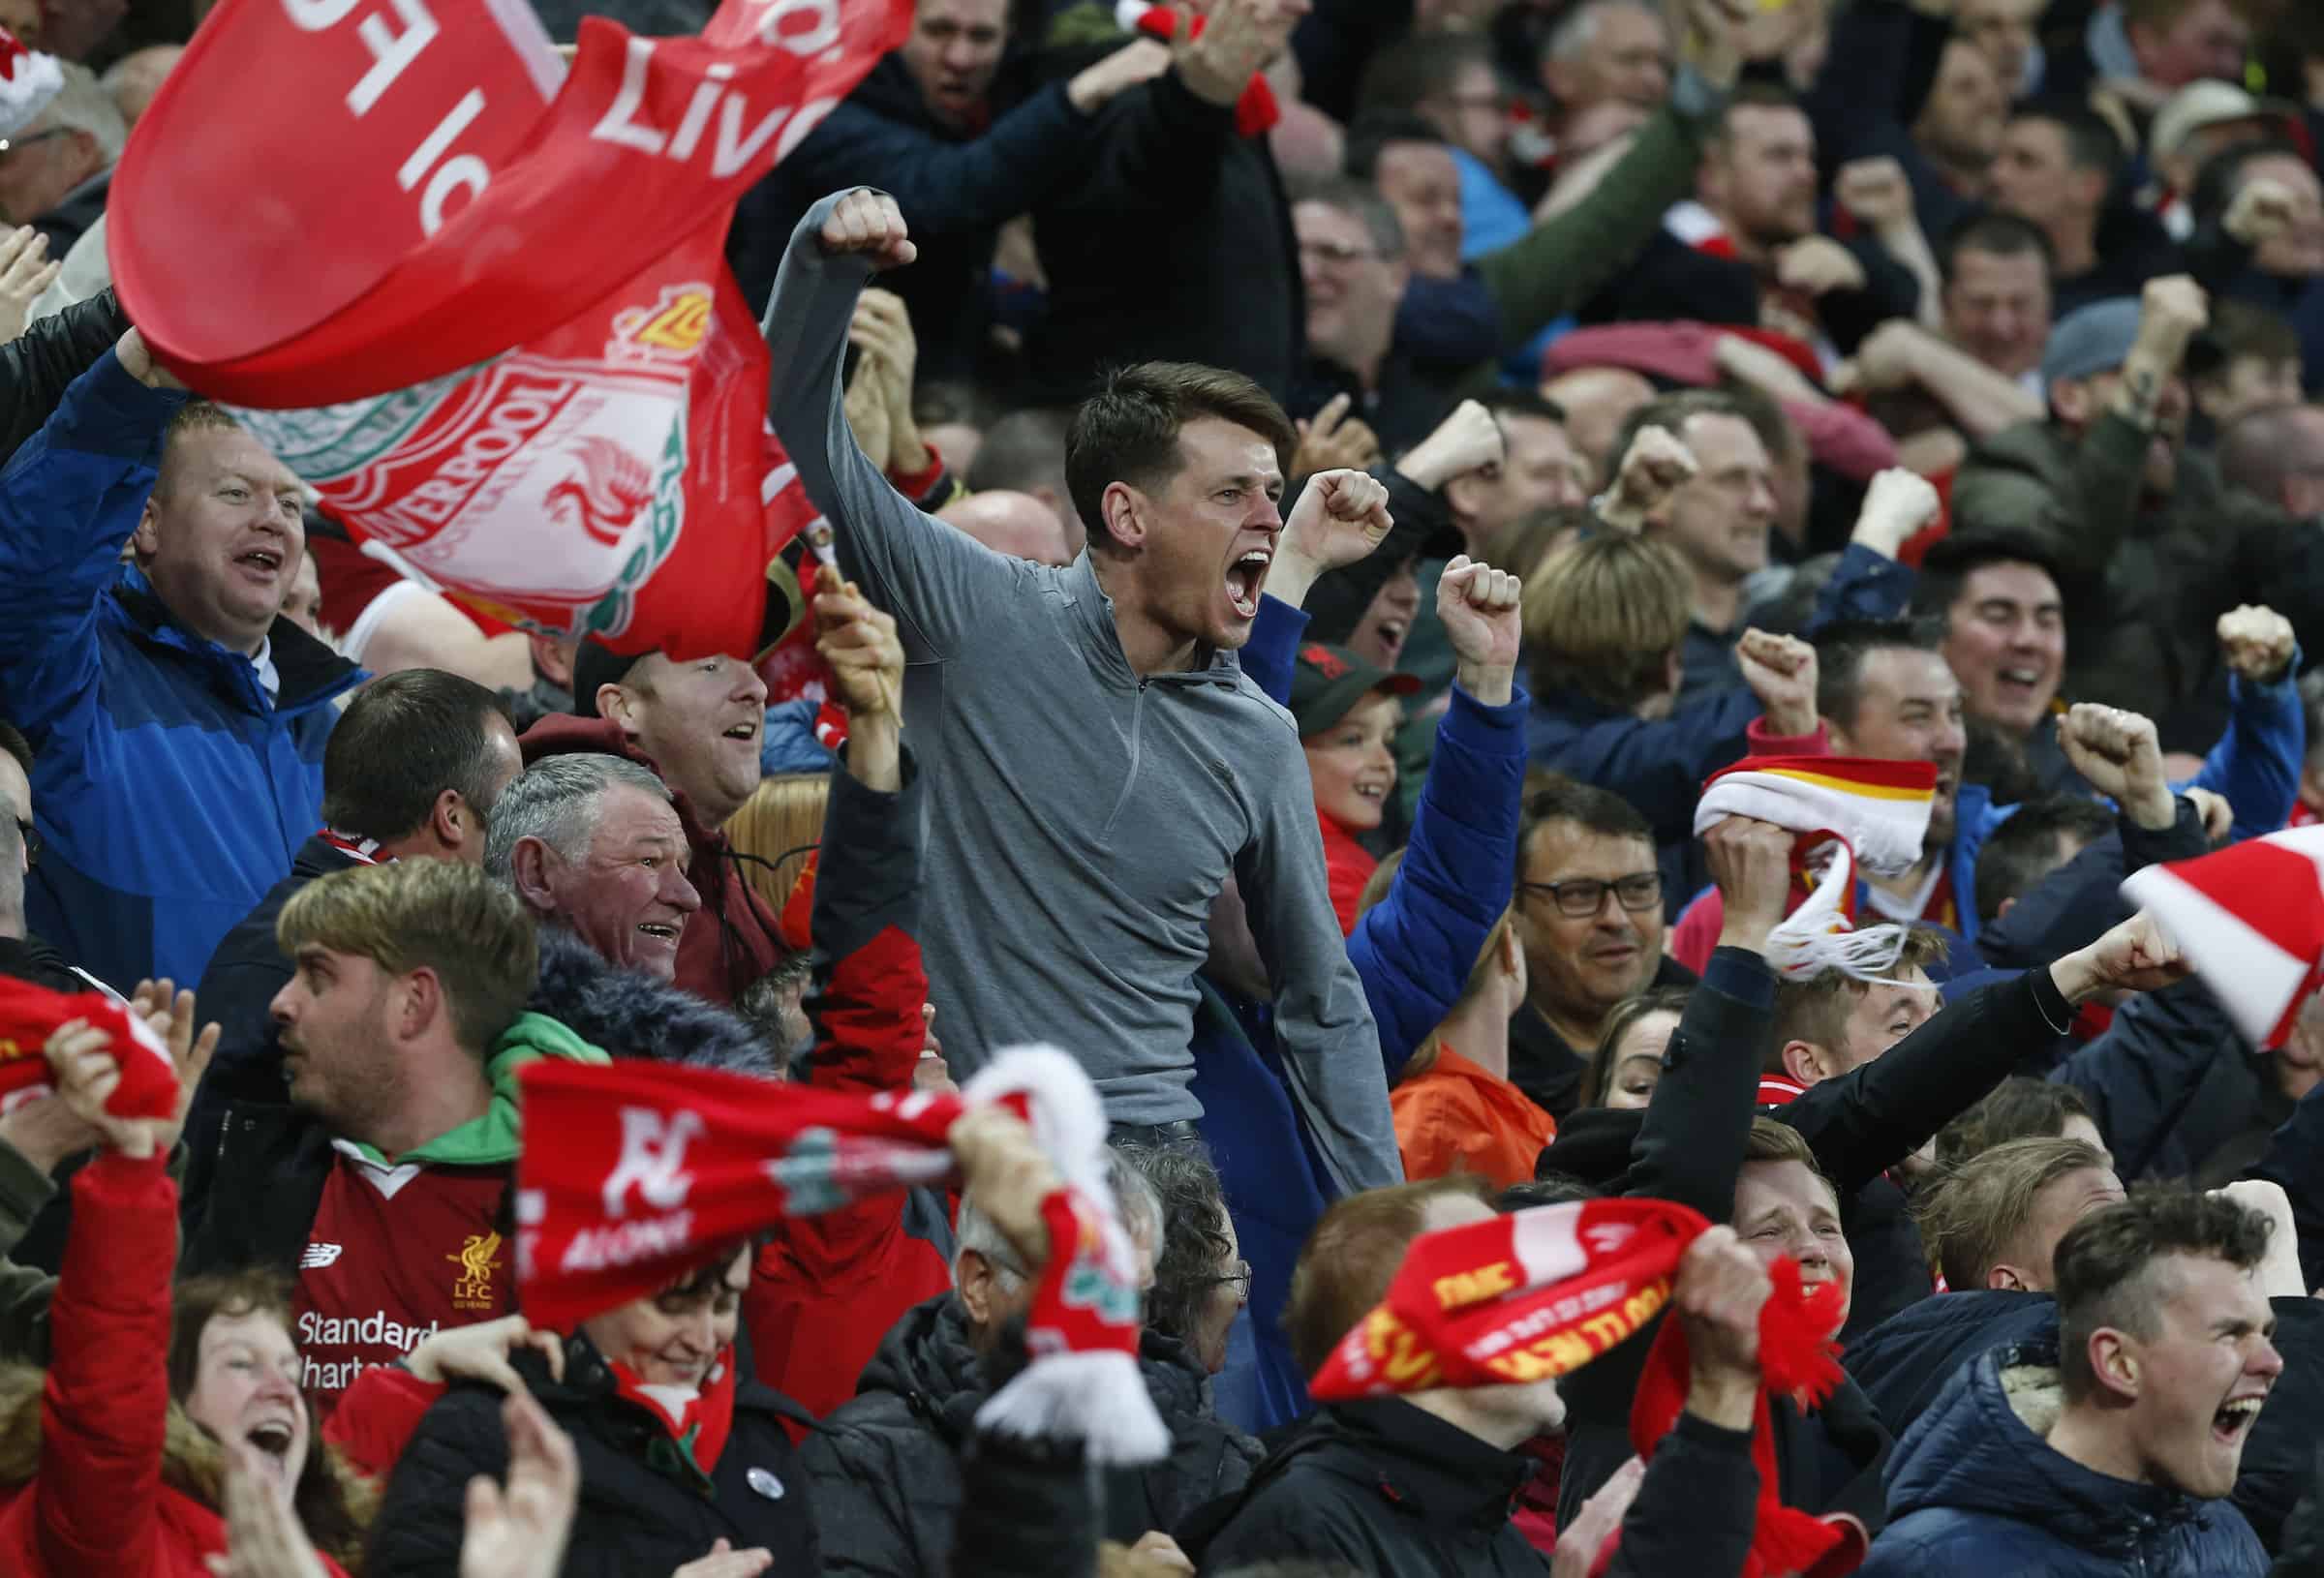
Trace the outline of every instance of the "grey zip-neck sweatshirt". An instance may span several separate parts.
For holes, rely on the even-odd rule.
[[[1013,1044],[1048,1042],[1073,1052],[1091,1076],[1114,1123],[1156,1124],[1197,1117],[1190,1038],[1211,902],[1233,872],[1274,988],[1277,1038],[1295,1099],[1338,1189],[1351,1191],[1402,1181],[1374,1023],[1333,914],[1310,783],[1293,719],[1242,673],[1232,652],[1201,652],[1197,671],[1139,677],[1131,668],[1087,554],[1061,569],[999,555],[915,509],[858,449],[843,414],[841,369],[851,314],[871,270],[862,256],[827,257],[815,239],[837,197],[822,199],[799,222],[781,264],[763,328],[774,357],[769,414],[810,498],[831,523],[841,569],[897,620],[907,661],[904,706],[908,736],[925,766],[928,822],[923,954],[948,1060],[963,1075]]]

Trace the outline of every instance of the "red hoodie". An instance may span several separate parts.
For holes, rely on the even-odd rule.
[[[783,954],[778,923],[745,881],[722,832],[702,825],[684,793],[672,786],[673,800],[691,851],[687,875],[703,901],[681,934],[674,985],[713,1003],[731,1004],[747,986],[771,970]],[[593,752],[617,755],[658,774],[657,766],[633,743],[617,721],[603,718],[564,715],[541,718],[519,742],[526,765],[552,754]]]

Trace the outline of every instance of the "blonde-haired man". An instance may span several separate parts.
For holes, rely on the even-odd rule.
[[[538,972],[534,924],[515,895],[473,865],[445,861],[412,861],[355,867],[317,879],[286,903],[276,932],[296,972],[272,1005],[284,1049],[290,1106],[236,1103],[227,1113],[220,1158],[207,1199],[190,1206],[186,1269],[193,1272],[257,1263],[294,1273],[295,1333],[303,1357],[303,1386],[325,1411],[366,1366],[393,1362],[430,1332],[507,1313],[514,1266],[504,1201],[519,1146],[513,1077],[521,1064],[543,1056],[601,1064],[607,1057],[557,1021],[524,1010]]]

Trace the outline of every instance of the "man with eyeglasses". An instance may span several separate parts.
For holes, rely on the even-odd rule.
[[[961,1463],[962,1431],[993,1389],[988,1361],[1032,1306],[1037,1281],[970,1190],[960,1202],[952,1290],[913,1306],[887,1333],[851,1398],[828,1413],[801,1449],[819,1532],[844,1559],[834,1568],[853,1578],[920,1578],[947,1571],[964,1491]],[[1163,1335],[1158,1327],[1186,1325],[1213,1293],[1240,1282],[1245,1266],[1210,1258],[1169,1232],[1189,1208],[1208,1214],[1231,1234],[1214,1171],[1178,1154],[1111,1149],[1105,1166],[1127,1231],[1146,1270],[1140,1366],[1174,1443],[1167,1461],[1135,1471],[1106,1471],[1101,1502],[1104,1537],[1129,1544],[1173,1528],[1198,1505],[1242,1487],[1261,1453],[1260,1444],[1217,1417],[1195,1341]]]
[[[1528,999],[1511,1020],[1510,1078],[1561,1123],[1575,1108],[1580,1080],[1611,1009],[1649,986],[1690,986],[1696,974],[1664,956],[1664,886],[1651,830],[1643,817],[1618,797],[1589,785],[1560,778],[1529,800],[1520,839],[1514,914],[1527,962]]]
[[[125,144],[128,130],[117,107],[86,67],[62,62],[63,85],[39,117],[0,143],[0,217],[12,224],[31,224],[47,239],[49,258],[60,258],[104,213],[112,171]]]

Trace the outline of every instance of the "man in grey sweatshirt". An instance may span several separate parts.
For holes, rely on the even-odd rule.
[[[1048,567],[999,555],[915,509],[859,451],[843,414],[841,371],[854,303],[872,271],[908,262],[914,253],[892,198],[859,188],[818,201],[793,232],[763,324],[774,361],[769,414],[809,496],[832,525],[841,570],[897,619],[907,657],[904,708],[928,775],[926,966],[955,1068],[969,1072],[1010,1044],[1050,1041],[1080,1057],[1116,1124],[1160,1125],[1197,1118],[1189,1046],[1210,903],[1233,872],[1274,990],[1275,1029],[1294,1098],[1337,1189],[1349,1192],[1402,1180],[1375,1029],[1330,904],[1309,778],[1294,723],[1238,666],[1267,578],[1308,575],[1375,545],[1389,526],[1384,488],[1359,471],[1312,478],[1286,524],[1277,507],[1296,433],[1277,406],[1241,376],[1180,364],[1145,364],[1116,373],[1075,415],[1067,480],[1091,544],[1070,567]]]

